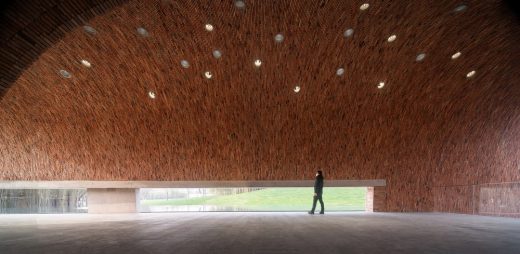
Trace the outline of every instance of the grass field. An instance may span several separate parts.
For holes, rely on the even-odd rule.
[[[312,203],[313,192],[313,188],[267,188],[265,189],[232,195],[198,197],[187,199],[173,199],[167,200],[163,199],[149,200],[142,200],[140,205],[149,206],[213,206],[225,208],[232,210],[265,211],[298,211],[309,210]],[[323,198],[326,210],[330,211],[334,210],[339,211],[364,210],[365,202],[366,188],[360,187],[332,187],[324,189]]]

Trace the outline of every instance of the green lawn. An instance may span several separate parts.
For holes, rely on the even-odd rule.
[[[175,199],[167,200],[163,199],[157,200],[142,200],[140,205],[151,206],[184,206],[188,205],[197,206],[203,205],[212,206],[226,207],[238,210],[263,211],[273,211],[308,210],[312,204],[313,188],[267,188],[265,189],[232,195],[201,197],[186,199]],[[324,189],[323,197],[326,210],[364,210],[365,202],[366,188],[362,187],[330,187]]]

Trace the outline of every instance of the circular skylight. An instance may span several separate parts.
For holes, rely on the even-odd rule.
[[[365,3],[360,6],[360,10],[367,10],[369,8],[369,4],[367,3]]]
[[[465,11],[468,7],[467,5],[463,4],[462,4],[458,6],[452,11],[456,12],[460,12]]]
[[[380,81],[377,87],[378,89],[382,89],[385,85],[385,83],[381,81],[381,83]]]
[[[395,35],[390,35],[392,36],[388,37],[387,41],[390,42],[392,42],[396,40],[397,36],[394,34]]]
[[[145,37],[149,35],[148,31],[144,28],[142,27],[141,27],[137,28],[138,35],[139,33],[141,36],[145,36]]]
[[[205,27],[206,30],[209,31],[213,31],[214,28],[213,25],[209,24],[206,24]]]
[[[212,53],[215,58],[219,59],[222,55],[221,51],[219,50],[214,50],[213,53]]]
[[[204,75],[207,79],[211,79],[213,75],[210,71],[206,71],[204,74]]]
[[[476,72],[477,71],[473,70],[471,71],[468,73],[467,73],[466,77],[469,78],[473,77],[476,73]]]
[[[452,59],[456,59],[461,56],[461,52],[457,52],[451,56]]]
[[[64,78],[71,78],[72,75],[67,71],[62,69],[63,70],[59,70],[59,74]]]
[[[293,90],[296,94],[297,93],[300,91],[300,86],[295,86]]]
[[[351,37],[353,35],[354,31],[352,28],[350,28],[346,30],[343,35],[345,36],[343,37]]]
[[[424,60],[426,56],[426,55],[425,53],[421,53],[416,56],[416,61],[419,62]]]
[[[156,95],[154,91],[150,91],[149,90],[148,95],[151,99],[155,99],[156,97]]]
[[[86,25],[84,26],[83,27],[84,31],[90,34],[97,34],[96,28],[95,30],[93,27]]]
[[[87,67],[91,67],[91,63],[88,61],[84,59],[83,59],[80,61],[83,66]]]
[[[256,59],[254,63],[254,64],[256,67],[260,67],[262,63],[263,62],[259,59]]]
[[[189,62],[186,60],[181,60],[181,62],[180,63],[183,68],[189,68],[190,66]]]
[[[274,36],[275,41],[279,43],[283,42],[284,38],[284,36],[280,33],[276,35],[275,34],[275,38]]]
[[[237,0],[236,2],[235,0],[235,6],[238,8],[244,8],[245,6],[245,2],[241,0]]]
[[[336,75],[341,76],[343,75],[345,71],[344,68],[339,68],[338,70],[337,68]]]

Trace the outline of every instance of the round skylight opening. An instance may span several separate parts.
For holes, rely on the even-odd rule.
[[[396,40],[397,36],[394,34],[390,36],[389,36],[387,40],[389,42],[394,42]]]
[[[236,2],[235,0],[235,6],[238,8],[244,8],[245,6],[245,2],[241,0],[237,0]]]
[[[352,28],[350,28],[346,30],[343,35],[345,36],[343,37],[351,37],[353,35],[354,31]]]
[[[385,82],[381,81],[382,82],[379,82],[377,87],[378,89],[382,89],[385,85]]]
[[[300,86],[295,86],[293,90],[295,93],[301,92],[299,91],[301,90]]]
[[[284,37],[283,34],[280,33],[276,35],[275,36],[274,38],[277,43],[280,43],[284,41]]]
[[[84,25],[86,26],[83,26],[84,31],[90,34],[94,34],[93,35],[97,34],[96,28],[95,30],[93,27],[92,27],[88,25]]]
[[[91,63],[88,61],[84,59],[83,59],[80,61],[83,66],[90,68],[91,67]]]
[[[217,59],[221,58],[222,54],[223,53],[219,50],[214,50],[212,53],[214,57],[215,58]]]
[[[211,79],[213,75],[210,71],[206,71],[204,74],[205,78],[210,79]]]
[[[209,24],[206,24],[205,27],[206,30],[211,32],[211,30],[212,32],[214,28],[213,25]]]
[[[362,10],[363,11],[368,9],[370,5],[367,3],[365,3],[360,6],[360,10]]]
[[[155,99],[156,97],[156,93],[154,91],[150,91],[149,90],[148,95],[151,99]]]
[[[145,28],[141,27],[138,27],[137,29],[137,33],[142,36],[145,37],[146,37],[150,34],[148,32]]]
[[[181,61],[180,63],[183,68],[188,68],[190,67],[190,63],[186,60],[181,60]]]
[[[426,55],[425,53],[421,53],[416,56],[416,61],[419,62],[423,61],[425,59]]]
[[[343,75],[345,71],[344,68],[338,68],[336,72],[336,75],[341,76]]]
[[[67,71],[62,69],[63,70],[59,70],[59,74],[64,78],[71,78],[72,75]]]
[[[454,53],[451,57],[452,59],[456,59],[460,57],[461,56],[461,52],[458,52]]]
[[[260,59],[256,59],[254,62],[254,64],[256,67],[260,67],[262,65],[262,61]]]
[[[456,12],[460,12],[465,11],[468,7],[467,5],[463,4],[462,4],[458,6],[452,11]]]
[[[476,73],[476,72],[477,71],[473,70],[471,71],[468,73],[467,73],[466,77],[469,78],[473,77]]]

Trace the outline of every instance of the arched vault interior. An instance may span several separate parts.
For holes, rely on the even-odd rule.
[[[434,196],[449,187],[520,180],[520,46],[520,27],[514,16],[501,1],[388,1],[301,0],[191,1],[146,0],[96,2],[79,0],[21,5],[17,2],[7,9],[2,21],[0,128],[0,180],[292,180],[309,179],[316,168],[324,169],[327,179],[387,179],[387,209],[394,211],[430,211],[444,204]]]

